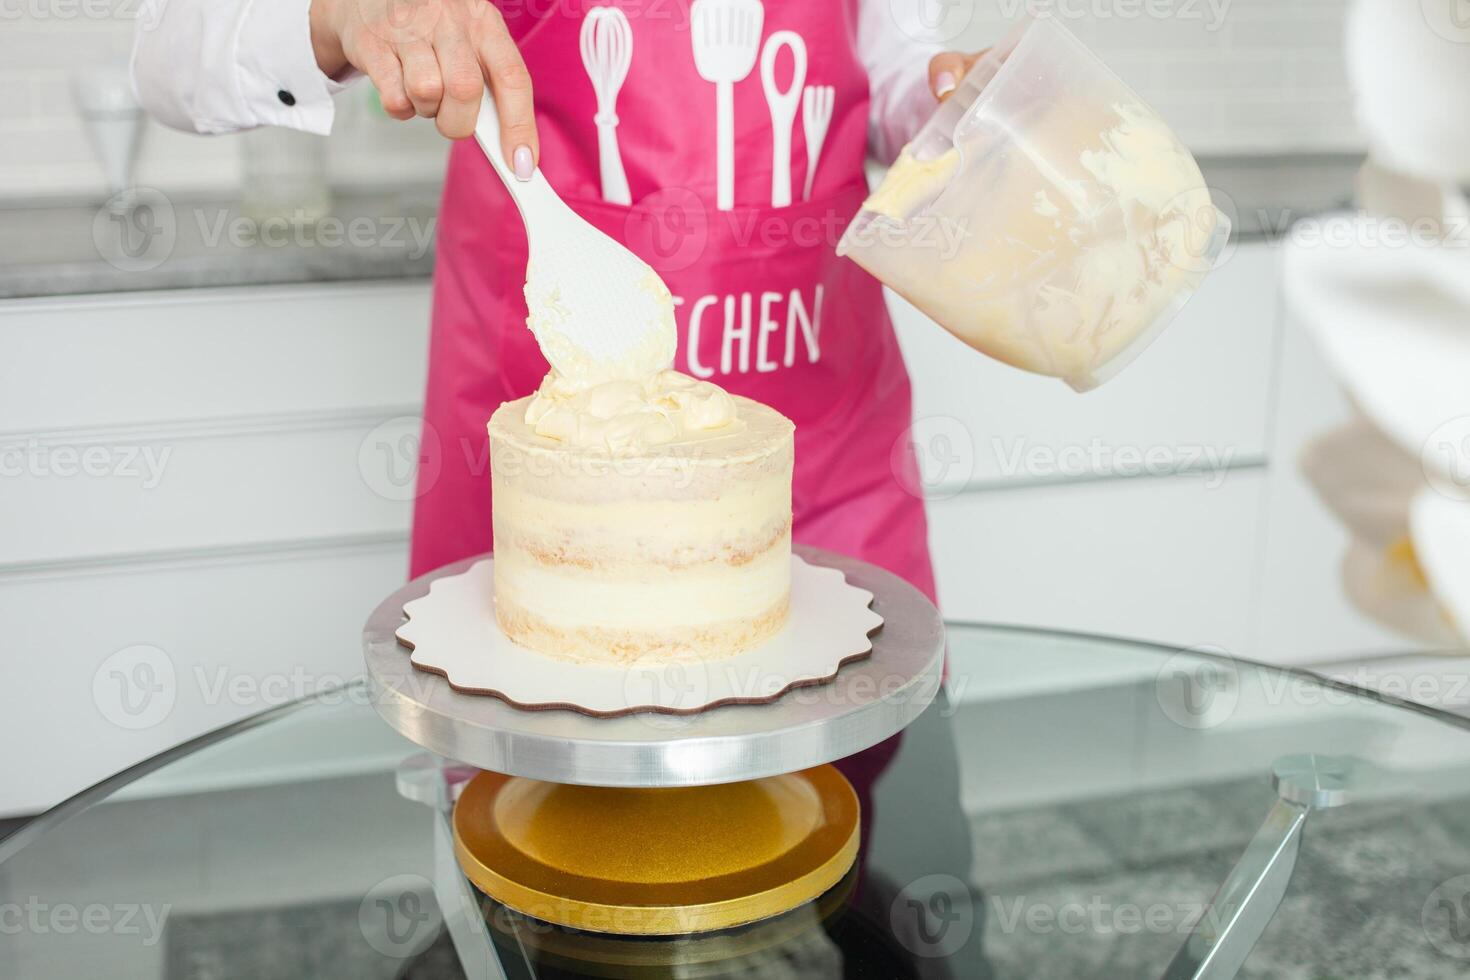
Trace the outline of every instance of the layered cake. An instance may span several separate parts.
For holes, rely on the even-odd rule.
[[[739,653],[772,636],[784,625],[789,608],[794,425],[774,409],[669,369],[642,378],[573,383],[553,371],[534,396],[502,404],[489,422],[493,495],[495,613],[501,629],[516,643],[552,657],[617,663],[715,659]]]

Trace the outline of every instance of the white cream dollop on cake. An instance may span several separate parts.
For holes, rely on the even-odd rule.
[[[589,385],[550,374],[534,396],[503,404],[489,421],[493,493],[495,609],[500,628],[516,643],[550,656],[595,661],[707,660],[734,655],[774,635],[786,622],[790,596],[791,500],[794,425],[774,409],[669,369],[642,380],[615,379]]]

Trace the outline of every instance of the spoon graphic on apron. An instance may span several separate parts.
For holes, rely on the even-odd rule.
[[[771,118],[772,132],[772,175],[771,206],[788,207],[792,202],[791,179],[791,139],[793,126],[807,72],[807,53],[803,39],[793,30],[774,31],[766,41],[761,53],[760,66],[761,81]],[[789,86],[785,91],[778,88],[775,78],[775,63],[781,47],[789,47],[793,58],[793,71]]]

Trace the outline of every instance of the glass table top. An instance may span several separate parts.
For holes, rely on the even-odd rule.
[[[149,978],[685,976],[1047,978],[1217,977],[1288,978],[1463,977],[1470,973],[1470,722],[1309,676],[1191,652],[1108,639],[979,626],[951,626],[949,692],[897,739],[844,766],[864,799],[863,849],[854,871],[826,896],[777,919],[707,936],[629,940],[557,929],[470,895],[465,879],[444,869],[438,809],[402,795],[396,770],[422,753],[378,718],[362,685],[270,711],[144,763],[40,817],[0,844],[0,976]]]

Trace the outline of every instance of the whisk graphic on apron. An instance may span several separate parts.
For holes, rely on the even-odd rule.
[[[630,189],[618,146],[616,102],[631,63],[633,40],[629,23],[623,11],[615,7],[593,7],[586,14],[580,30],[580,47],[582,62],[596,94],[597,110],[594,119],[597,130],[599,166],[603,201],[616,204],[631,204]]]

